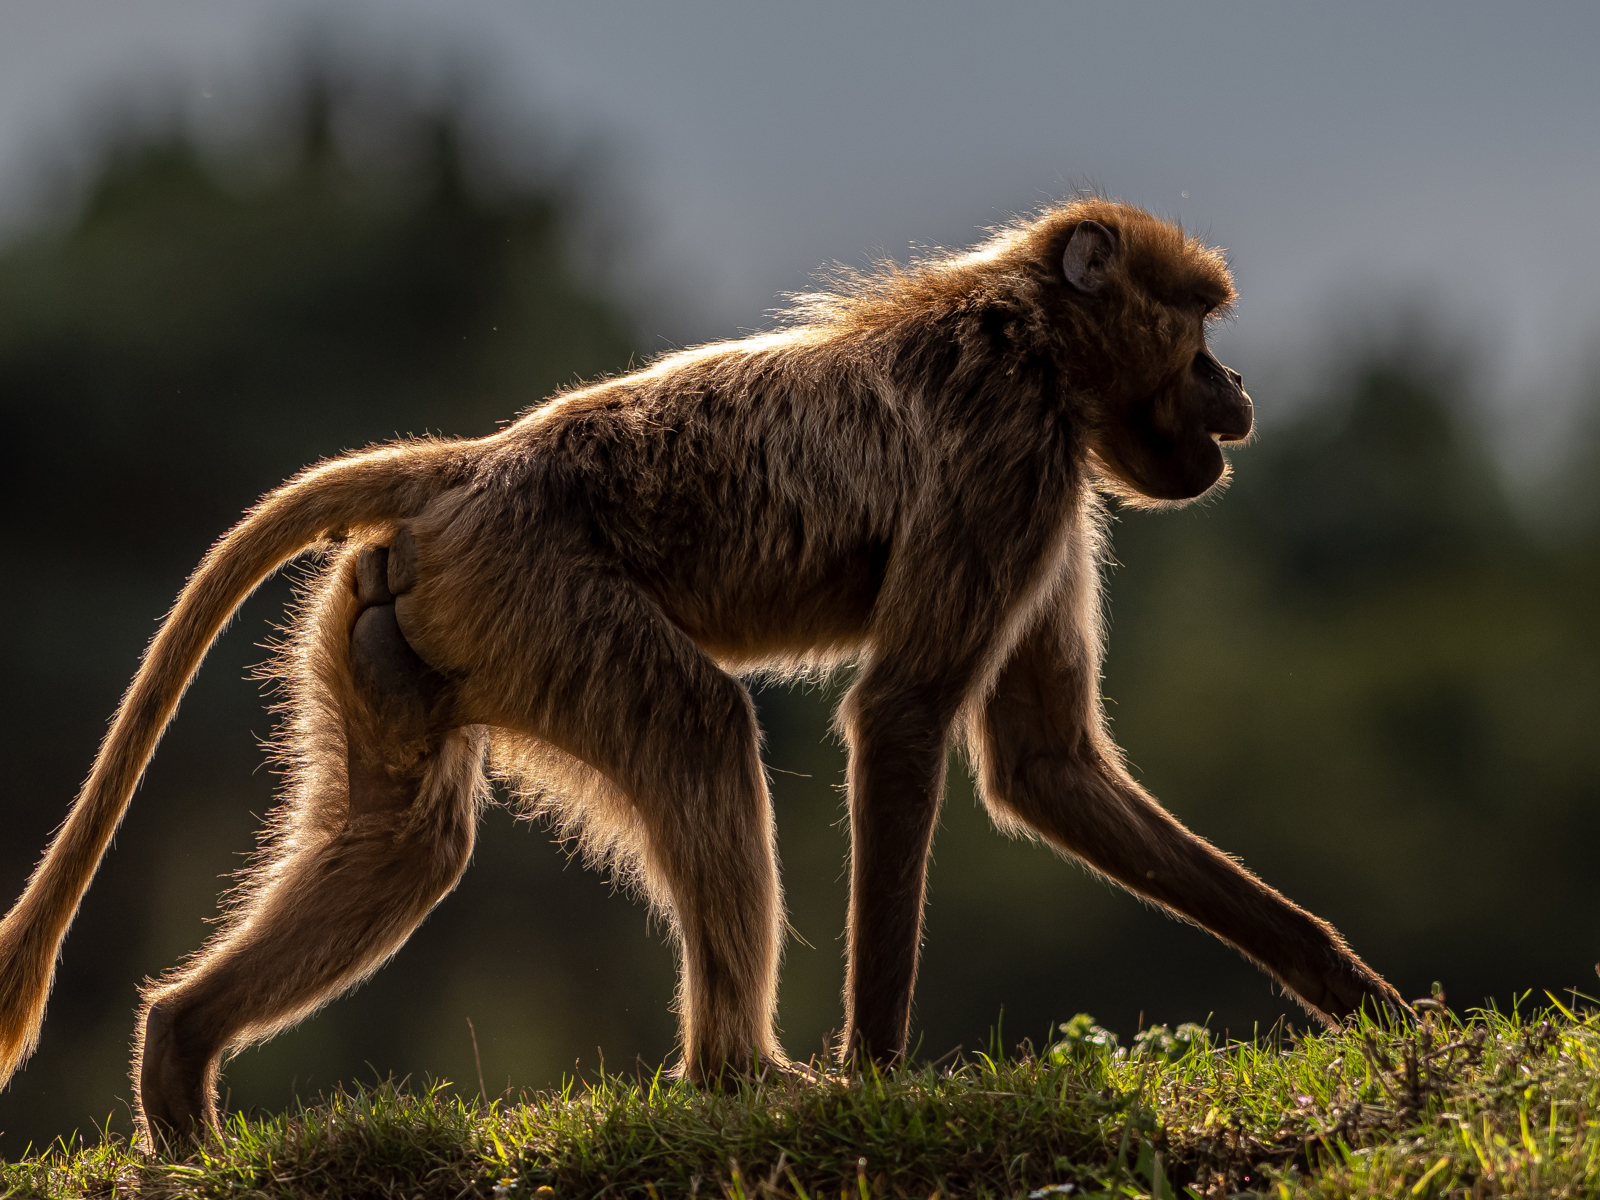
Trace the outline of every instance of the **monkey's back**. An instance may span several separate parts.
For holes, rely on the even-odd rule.
[[[893,547],[894,531],[918,469],[913,432],[918,415],[874,364],[807,329],[674,354],[648,369],[566,394],[490,439],[480,477],[517,494],[515,537],[562,540],[599,570],[620,569],[698,643],[730,666],[787,665],[847,656],[860,644]]]

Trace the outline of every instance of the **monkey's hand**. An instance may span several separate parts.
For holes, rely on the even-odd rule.
[[[1352,953],[1346,951],[1317,972],[1296,973],[1283,981],[1290,992],[1313,1015],[1333,1028],[1353,1023],[1364,1013],[1368,1018],[1385,1024],[1415,1019],[1415,1013],[1398,991]]]

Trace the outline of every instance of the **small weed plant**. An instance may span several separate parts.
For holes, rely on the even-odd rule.
[[[1365,1022],[1346,1030],[1220,1045],[1199,1025],[1145,1028],[1128,1047],[1085,1015],[1064,1024],[1051,1045],[898,1071],[817,1082],[761,1081],[705,1091],[658,1075],[615,1075],[489,1104],[465,1102],[440,1086],[415,1094],[395,1085],[342,1092],[284,1115],[251,1121],[238,1116],[186,1157],[145,1157],[113,1137],[97,1144],[59,1144],[0,1168],[0,1195],[56,1197],[384,1197],[399,1200],[623,1200],[947,1200],[958,1197],[1078,1198],[1290,1197],[1593,1197],[1600,1193],[1600,1015],[1565,1004],[1455,1017],[1438,999],[1420,1003],[1417,1021],[1398,1028]]]

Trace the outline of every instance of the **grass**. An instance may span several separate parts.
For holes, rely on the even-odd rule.
[[[1554,1003],[1548,1009],[1475,1013],[1464,1020],[1424,1001],[1417,1027],[1399,1030],[1374,1027],[1213,1047],[1204,1029],[1153,1027],[1125,1048],[1083,1015],[1062,1026],[1059,1041],[1043,1050],[817,1084],[745,1085],[725,1095],[655,1078],[612,1075],[509,1102],[474,1105],[436,1088],[414,1095],[392,1085],[344,1093],[284,1115],[253,1121],[232,1117],[224,1133],[183,1159],[144,1158],[117,1141],[56,1146],[0,1168],[0,1195],[66,1197],[366,1197],[521,1200],[610,1196],[657,1200],[896,1200],[900,1198],[1108,1196],[1170,1198],[1248,1193],[1276,1197],[1593,1197],[1600,1193],[1600,1015]]]

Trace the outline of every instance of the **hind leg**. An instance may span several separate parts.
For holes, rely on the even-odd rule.
[[[215,1086],[223,1056],[289,1026],[366,977],[394,953],[431,908],[455,885],[471,852],[480,793],[483,731],[453,727],[448,684],[420,661],[400,635],[384,573],[385,552],[369,548],[335,568],[287,652],[293,715],[288,743],[293,782],[262,864],[256,867],[223,930],[189,962],[147,990],[134,1069],[142,1129],[149,1142],[216,1126]]]
[[[679,943],[683,1071],[697,1081],[715,1080],[724,1072],[785,1064],[774,1030],[778,962],[783,924],[770,803],[760,760],[753,702],[743,685],[720,668],[629,581],[603,572],[546,569],[542,564],[528,571],[541,582],[513,621],[489,610],[498,662],[465,673],[459,701],[472,720],[533,735],[594,768],[619,797],[614,808],[589,803],[575,818],[592,850],[622,864],[670,919]],[[421,583],[401,612],[406,627],[439,619]]]

